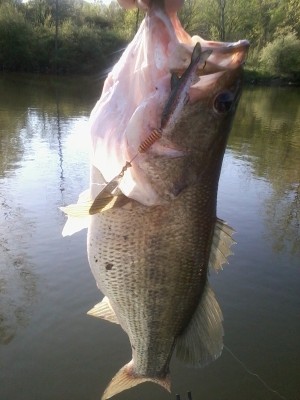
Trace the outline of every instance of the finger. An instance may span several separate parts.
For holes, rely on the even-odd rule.
[[[118,0],[119,5],[124,8],[128,9],[136,7],[136,1],[134,0]]]
[[[153,0],[118,0],[119,5],[124,8],[129,9],[136,7],[140,8],[144,10],[148,10]]]
[[[118,0],[119,5],[124,8],[129,9],[136,7],[146,10],[151,6],[151,4],[156,2],[162,4],[160,5],[164,5],[166,11],[169,13],[177,12],[182,6],[184,4],[184,0],[132,0]]]
[[[165,8],[168,13],[172,13],[176,12],[183,6],[184,2],[184,0],[164,0]]]

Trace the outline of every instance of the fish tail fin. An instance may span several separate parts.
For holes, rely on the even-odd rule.
[[[106,389],[103,395],[101,400],[106,400],[123,391],[129,389],[142,383],[148,381],[158,384],[170,392],[170,388],[171,384],[169,374],[162,378],[159,377],[155,378],[143,376],[139,376],[134,372],[133,363],[133,359],[131,361],[119,370],[119,371],[113,378]]]

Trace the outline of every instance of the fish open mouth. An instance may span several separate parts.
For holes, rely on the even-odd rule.
[[[124,194],[146,205],[156,204],[158,200],[155,192],[141,171],[140,163],[151,151],[156,152],[161,147],[168,147],[168,154],[172,157],[178,155],[175,150],[183,144],[177,143],[177,147],[163,141],[171,138],[164,130],[163,137],[150,148],[148,152],[138,155],[140,146],[147,141],[153,131],[162,128],[162,115],[172,91],[172,73],[181,77],[190,65],[193,51],[196,47],[196,43],[200,43],[201,53],[210,52],[209,56],[201,58],[193,74],[195,80],[189,82],[188,92],[180,89],[177,96],[182,105],[181,110],[188,103],[192,104],[207,99],[213,103],[212,94],[226,86],[231,86],[226,82],[236,80],[234,71],[239,71],[245,63],[249,42],[245,40],[229,43],[208,41],[198,36],[191,37],[183,28],[175,12],[167,13],[161,6],[162,1],[153,1],[138,31],[106,79],[101,97],[92,112],[90,120],[91,144],[91,161],[94,167],[101,172],[105,182],[109,182],[120,174],[127,162],[131,163],[131,167],[126,170],[119,187]],[[169,133],[172,129],[168,124]]]
[[[171,57],[170,62],[170,72],[175,74],[180,77],[184,72],[188,66],[193,48],[196,43],[200,43],[202,53],[209,51],[212,52],[204,62],[199,64],[196,72],[199,80],[191,86],[189,92],[189,102],[192,104],[198,101],[205,99],[211,88],[216,86],[218,81],[227,75],[227,80],[230,73],[233,73],[243,67],[246,61],[248,49],[250,44],[247,40],[240,40],[236,42],[221,42],[207,41],[199,36],[195,36],[191,38],[191,44],[178,43],[176,50],[176,56]],[[177,66],[181,62],[180,68]]]
[[[196,43],[200,43],[203,52],[208,51],[212,51],[205,63],[199,64],[198,69],[198,73],[199,77],[227,70],[233,70],[245,64],[247,56],[247,52],[250,45],[247,40],[240,40],[236,42],[219,42],[207,41],[199,36],[193,36],[191,39],[191,44],[187,45],[182,43],[179,43],[176,50],[177,56],[170,60],[170,71],[180,75],[183,73],[189,64],[192,51]],[[177,65],[181,62],[180,66]]]
[[[204,70],[203,71],[205,75],[223,70],[228,70],[235,69],[239,67],[244,65],[246,60],[247,55],[247,51],[249,47],[249,42],[246,40],[240,40],[236,42],[228,43],[205,41],[200,39],[200,44],[202,40],[202,47],[203,51],[208,50],[212,50],[212,54],[208,59]]]

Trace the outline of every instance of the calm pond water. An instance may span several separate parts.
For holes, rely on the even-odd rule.
[[[98,400],[109,380],[130,358],[129,341],[119,326],[89,317],[85,313],[102,298],[89,269],[86,254],[86,231],[70,237],[62,238],[61,233],[66,218],[57,207],[73,202],[88,185],[88,151],[84,138],[89,114],[100,92],[100,81],[96,80],[1,75],[0,80],[0,379],[0,400]],[[202,370],[189,369],[173,361],[171,366],[173,386],[173,396],[150,382],[118,395],[119,400],[152,400],[175,399],[175,393],[180,393],[184,400],[188,390],[192,390],[193,400],[270,400],[281,399],[296,400],[300,398],[300,293],[300,90],[291,88],[246,88],[243,93],[224,161],[219,190],[218,214],[237,230],[234,255],[221,273],[211,275],[211,281],[224,314],[225,348],[221,358]]]

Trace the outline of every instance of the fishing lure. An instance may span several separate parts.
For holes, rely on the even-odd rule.
[[[152,145],[158,140],[162,137],[162,131],[159,127],[159,129],[153,129],[149,135],[139,146],[138,151],[135,155],[129,162],[127,161],[119,174],[110,181],[107,184],[101,192],[97,196],[94,201],[89,210],[89,214],[92,215],[102,210],[106,205],[112,201],[114,197],[113,192],[119,185],[121,180],[125,173],[128,168],[132,167],[132,163],[139,154],[147,152]],[[121,198],[115,200],[119,202],[125,200],[122,196]],[[124,204],[120,204],[118,203],[118,207]],[[117,205],[114,203],[115,207]]]
[[[190,65],[188,67],[181,76],[180,78],[176,76],[172,75],[171,82],[171,92],[162,112],[161,123],[160,128],[153,129],[150,134],[140,145],[136,154],[129,162],[127,161],[120,173],[109,182],[108,182],[106,187],[99,193],[89,211],[90,215],[99,212],[99,206],[101,202],[101,198],[109,196],[109,190],[110,192],[110,196],[113,197],[112,191],[119,185],[120,181],[127,169],[131,167],[134,160],[139,154],[147,152],[154,143],[162,137],[164,129],[172,125],[176,121],[182,110],[188,101],[188,93],[190,88],[194,81],[199,63],[204,63],[204,68],[206,64],[206,60],[212,52],[211,50],[202,51],[200,43],[196,43],[192,53]]]
[[[88,199],[80,204],[60,208],[70,216],[76,217],[96,214],[97,213],[116,206],[121,206],[130,200],[124,195],[115,195],[114,192],[119,185],[126,171],[132,166],[132,162],[137,158],[139,154],[146,153],[156,141],[162,138],[164,130],[176,121],[186,103],[188,102],[188,94],[190,87],[193,83],[199,63],[204,63],[204,69],[207,59],[212,51],[210,50],[202,51],[200,43],[196,43],[191,58],[191,62],[180,78],[176,76],[172,75],[171,82],[171,92],[162,112],[161,123],[160,128],[154,128],[142,143],[138,147],[137,152],[131,160],[126,162],[119,174],[105,184],[94,200]]]

